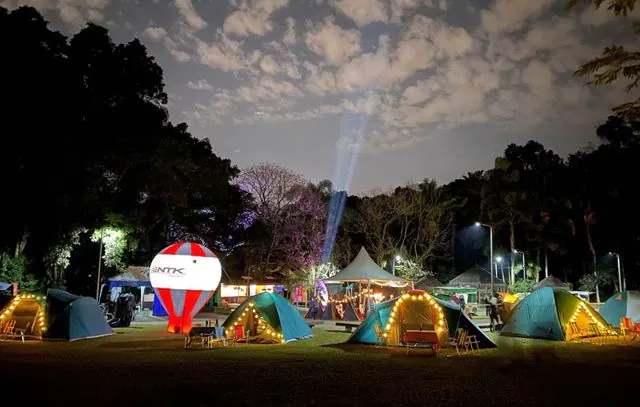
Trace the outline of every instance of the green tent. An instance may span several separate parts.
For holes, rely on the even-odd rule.
[[[501,335],[508,336],[565,341],[595,335],[592,329],[592,323],[604,330],[608,325],[600,314],[584,301],[563,289],[555,287],[543,287],[532,292],[518,303],[513,310],[511,320],[501,329]]]
[[[291,305],[285,298],[273,293],[263,292],[247,299],[234,310],[225,321],[223,325],[228,336],[235,335],[235,326],[243,326],[252,341],[283,343],[313,337],[312,332],[296,308]]]
[[[46,309],[46,314],[49,324],[46,331],[43,336],[48,339],[54,339],[72,341],[99,337],[113,335],[113,331],[106,321],[97,303],[93,298],[76,296],[65,291],[54,289],[47,290]]]
[[[459,306],[447,301],[443,301],[435,297],[433,297],[441,309],[446,323],[447,330],[444,335],[454,339],[457,329],[461,328],[467,330],[470,335],[475,335],[479,342],[480,348],[492,348],[496,347],[495,343],[489,338],[484,333],[467,315],[461,312]],[[350,337],[347,343],[376,345],[378,342],[375,326],[378,325],[382,330],[389,322],[390,316],[400,296],[391,300],[376,304],[373,310]],[[435,325],[437,318],[426,308],[417,308],[412,306],[406,310],[405,317],[407,325],[417,325],[426,326]],[[391,345],[399,345],[400,335],[396,334],[386,340]],[[411,290],[405,297],[409,295],[416,296],[425,296],[424,292],[420,290]],[[399,329],[406,329],[404,326]]]

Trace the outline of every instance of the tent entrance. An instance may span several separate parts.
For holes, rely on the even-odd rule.
[[[420,291],[411,291],[398,299],[395,303],[384,328],[384,333],[387,345],[396,346],[403,346],[407,335],[412,333],[427,332],[435,332],[441,345],[445,343],[448,335],[448,329],[446,320],[441,307],[430,295]]]

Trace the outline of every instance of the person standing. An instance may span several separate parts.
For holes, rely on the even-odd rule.
[[[498,300],[494,294],[489,300],[490,316],[490,331],[493,332],[495,331],[499,321],[498,318],[498,312],[497,308],[498,304]]]
[[[459,298],[459,302],[460,308],[463,313],[465,312],[466,302],[465,297],[462,295],[460,295]]]

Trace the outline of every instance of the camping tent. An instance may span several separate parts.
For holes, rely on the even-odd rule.
[[[236,308],[223,323],[227,336],[234,335],[234,327],[241,326],[247,331],[250,339],[259,342],[270,342],[283,343],[313,337],[311,330],[298,311],[284,298],[275,293],[263,292],[250,297]]]
[[[442,301],[419,290],[412,290],[400,297],[381,303],[376,304],[373,312],[365,319],[348,340],[348,343],[370,344],[374,345],[378,343],[375,325],[387,333],[387,343],[391,345],[399,345],[403,330],[418,326],[429,329],[434,327],[436,331],[440,328],[439,336],[442,342],[446,341],[447,337],[454,338],[458,328],[466,329],[470,335],[476,335],[480,347],[491,348],[496,346],[458,307],[446,301]],[[444,326],[440,324],[439,313],[442,313]]]
[[[83,339],[93,338],[112,335],[113,331],[106,321],[97,303],[93,298],[76,296],[65,291],[54,289],[47,290],[46,309],[46,313],[49,321],[49,325],[44,336],[48,339],[56,339],[72,341]]]
[[[323,312],[319,319],[326,320],[335,320],[356,321],[360,320],[351,300],[346,299],[344,300],[330,300],[324,308]]]
[[[408,282],[399,277],[393,275],[380,268],[371,258],[363,246],[358,254],[352,262],[340,272],[324,281],[328,284],[332,284],[346,282],[353,282],[401,287],[408,285]]]
[[[624,317],[629,317],[632,321],[632,323],[640,323],[640,291],[624,291],[626,292],[617,293],[611,297],[601,306],[599,311],[603,318],[611,325],[617,327],[620,325],[620,319]]]
[[[595,324],[601,329],[606,329],[607,324],[600,314],[588,304],[579,298],[560,288],[545,287],[534,291],[519,302],[512,312],[511,319],[501,330],[501,335],[553,340],[566,341],[592,335],[591,324]],[[575,328],[571,327],[572,322],[576,324]]]
[[[30,337],[41,338],[42,333],[45,329],[45,309],[41,302],[41,297],[31,294],[22,294],[13,298],[0,313],[0,334],[12,334],[16,332],[24,332],[26,338]]]
[[[563,289],[570,290],[570,285],[564,282],[558,278],[551,275],[540,281],[535,285],[533,286],[533,290],[545,287],[551,287]]]

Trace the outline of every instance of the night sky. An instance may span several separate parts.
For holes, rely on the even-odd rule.
[[[470,171],[490,168],[509,142],[522,143],[533,138],[564,156],[595,141],[595,126],[606,119],[609,108],[626,100],[621,87],[593,90],[584,86],[585,79],[572,77],[573,69],[614,42],[630,43],[628,24],[615,23],[607,12],[563,11],[563,1],[543,0],[484,1],[448,0],[230,0],[0,0],[2,6],[33,5],[64,34],[73,34],[89,20],[108,27],[116,41],[123,42],[139,36],[164,70],[173,122],[186,121],[196,137],[209,137],[216,153],[243,167],[267,160],[285,165],[315,182],[327,177],[353,194],[431,177],[444,184]],[[354,168],[353,181],[349,183],[349,166]]]

